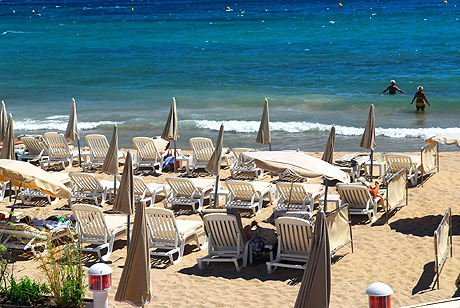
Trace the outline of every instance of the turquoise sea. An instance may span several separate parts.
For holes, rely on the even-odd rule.
[[[179,115],[180,148],[189,149],[188,138],[196,136],[211,137],[214,141],[221,122],[225,125],[224,146],[268,148],[255,143],[265,97],[269,98],[273,148],[323,152],[331,124],[337,125],[336,151],[360,151],[359,143],[370,105],[375,104],[377,133],[377,151],[417,151],[423,144],[423,137],[437,134],[460,133],[460,100],[458,89],[460,78],[460,2],[451,0],[398,1],[394,0],[282,1],[220,1],[138,1],[11,1],[0,1],[0,97],[14,117],[15,135],[65,130],[72,97],[76,99],[81,136],[92,133],[104,133],[110,139],[113,124],[119,124],[120,146],[133,147],[131,137],[160,135],[165,122],[172,97],[176,97]],[[423,85],[431,106],[423,113],[416,113],[410,102],[419,85]],[[381,95],[392,79],[408,94]],[[457,150],[451,146],[442,150]]]

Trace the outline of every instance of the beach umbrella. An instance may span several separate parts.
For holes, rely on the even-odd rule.
[[[73,141],[77,141],[79,157],[79,165],[81,168],[81,156],[80,141],[79,143],[80,138],[77,125],[77,115],[75,99],[73,98],[72,97],[72,102],[70,114],[68,123],[67,128],[65,134],[65,138],[67,138]]]
[[[331,269],[330,250],[329,237],[325,214],[323,211],[319,211],[317,215],[309,251],[309,256],[295,304],[294,308],[329,308],[331,286]]]
[[[335,126],[333,125],[330,132],[327,142],[325,150],[322,157],[322,160],[332,164],[334,160],[333,157],[334,153],[335,137]]]
[[[7,116],[5,104],[3,100],[2,100],[0,112],[0,142],[3,142],[3,139],[6,131],[7,121]]]
[[[116,196],[116,177],[118,173],[118,130],[117,125],[114,125],[112,137],[109,148],[106,155],[104,162],[102,166],[102,172],[109,174],[113,174],[114,176],[114,199]]]
[[[370,178],[372,182],[373,172],[373,152],[376,146],[375,126],[374,107],[373,103],[370,107],[368,118],[367,120],[365,129],[361,140],[360,147],[371,151],[370,158],[371,163],[370,168]]]
[[[280,173],[289,173],[295,176],[303,178],[322,178],[326,181],[325,190],[325,198],[324,205],[327,201],[328,180],[337,180],[344,183],[349,183],[349,176],[338,167],[330,164],[320,159],[301,152],[271,151],[259,151],[257,152],[247,152],[241,153],[240,158],[243,162],[248,163],[254,162],[257,167],[271,172]]]
[[[218,134],[218,135],[215,148],[211,157],[206,166],[205,170],[209,172],[217,175],[216,178],[215,192],[214,201],[214,207],[216,207],[217,201],[217,196],[219,180],[219,172],[220,170],[222,153],[223,143],[224,126],[222,123]]]
[[[71,194],[70,190],[50,173],[47,172],[27,162],[5,159],[0,159],[0,181],[4,182],[11,181],[11,184],[17,187],[36,189],[52,197],[58,197],[68,199]],[[16,195],[16,200],[12,207],[11,211],[14,211],[14,206],[18,197]]]
[[[269,125],[269,115],[268,100],[266,97],[265,100],[263,112],[261,121],[258,133],[256,140],[257,143],[262,144],[267,144],[269,145],[269,149],[271,152],[271,137]]]
[[[17,158],[15,157],[14,142],[13,122],[13,118],[11,112],[8,117],[8,120],[5,135],[3,139],[3,145],[0,154],[0,158],[3,159],[9,159],[13,160]]]
[[[127,245],[129,249],[130,225],[130,217],[134,212],[134,186],[133,173],[132,158],[130,151],[128,151],[126,161],[123,170],[122,176],[119,187],[117,196],[116,196],[113,207],[114,210],[127,214],[127,223],[128,221],[127,229]]]
[[[145,212],[145,202],[137,202],[132,235],[132,243],[129,247],[127,256],[115,296],[115,301],[128,303],[133,306],[140,307],[149,303],[152,299],[152,293],[150,281],[150,262],[149,243],[147,227],[147,222]]]
[[[173,97],[167,121],[163,130],[161,137],[166,140],[171,141],[173,141],[174,147],[174,172],[177,172],[177,166],[176,161],[177,163],[176,150],[176,142],[179,138],[178,131],[178,120],[176,102],[175,98]]]

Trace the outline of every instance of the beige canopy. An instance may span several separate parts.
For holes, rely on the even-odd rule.
[[[72,99],[71,111],[70,114],[68,124],[65,134],[65,138],[67,138],[71,140],[78,140],[80,139],[77,126],[77,116],[75,99],[73,97]]]
[[[241,153],[240,159],[244,162],[254,162],[258,167],[268,171],[280,173],[281,172],[289,171],[292,175],[308,178],[316,178],[321,177],[330,180],[338,180],[344,183],[348,183],[349,179],[348,175],[337,167],[330,164],[322,160],[301,152],[279,151],[261,151],[257,152],[247,152]]]
[[[220,170],[223,144],[224,125],[222,124],[221,124],[214,151],[211,157],[206,166],[205,170],[207,171],[218,175]]]
[[[13,185],[17,187],[30,188],[37,189],[52,197],[69,198],[71,193],[69,189],[67,188],[51,174],[27,162],[4,159],[0,159],[0,181],[5,182],[11,180]]]
[[[179,139],[178,130],[178,121],[177,112],[176,101],[174,97],[173,96],[172,101],[172,102],[167,120],[161,136],[161,138],[162,138],[169,141],[177,140]]]
[[[145,202],[137,202],[132,237],[132,243],[129,247],[127,256],[115,296],[115,301],[128,303],[136,307],[140,307],[150,302],[153,296],[151,288],[150,262],[149,243],[146,214],[145,216]]]
[[[448,145],[452,145],[454,144],[460,147],[460,134],[450,134],[448,135],[444,135],[434,136],[429,138],[425,140],[428,143],[432,143],[437,142]]]
[[[123,170],[122,176],[116,198],[114,202],[113,209],[120,212],[130,215],[134,214],[134,185],[132,160],[132,156],[129,150],[128,150],[125,164]]]
[[[369,150],[374,150],[376,146],[375,126],[374,105],[371,105],[370,108],[367,121],[366,124],[365,130],[362,136],[360,147]]]
[[[322,160],[332,164],[334,160],[333,158],[334,154],[335,136],[336,135],[335,130],[335,126],[333,125],[331,129],[330,134],[328,138],[325,150],[322,157]]]
[[[7,114],[5,104],[3,100],[2,100],[0,112],[0,142],[3,142],[3,139],[6,131],[7,121]]]
[[[308,262],[303,275],[302,281],[295,304],[294,308],[329,308],[331,286],[331,263],[330,252],[329,233],[327,228],[325,215],[323,211],[319,211],[317,215],[312,240],[310,247]]]
[[[106,157],[102,166],[102,172],[115,175],[118,174],[118,130],[117,125],[114,125],[114,127],[112,137],[108,151]]]
[[[6,130],[3,141],[3,145],[0,154],[0,158],[3,159],[10,159],[14,160],[15,159],[14,139],[13,122],[13,118],[11,113],[10,112],[8,119]]]
[[[256,140],[257,143],[262,144],[270,144],[271,142],[271,138],[269,124],[269,115],[268,100],[269,99],[265,98],[264,108],[258,133]]]

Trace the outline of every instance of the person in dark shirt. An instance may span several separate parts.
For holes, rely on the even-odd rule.
[[[406,93],[406,92],[400,89],[395,85],[395,81],[393,80],[391,80],[391,85],[386,88],[382,93],[385,93],[387,90],[391,96],[392,95],[396,94],[396,91],[398,91],[402,93]]]

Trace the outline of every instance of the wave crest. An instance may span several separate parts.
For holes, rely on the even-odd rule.
[[[41,120],[23,119],[25,120],[14,121],[14,130],[28,131],[49,130],[65,131],[67,128],[68,120],[64,121],[56,120],[62,118],[61,116],[53,116],[48,118],[45,120]],[[109,125],[120,124],[123,122],[105,121],[100,121],[96,122],[78,122],[78,130],[88,130],[96,128],[103,125]]]

